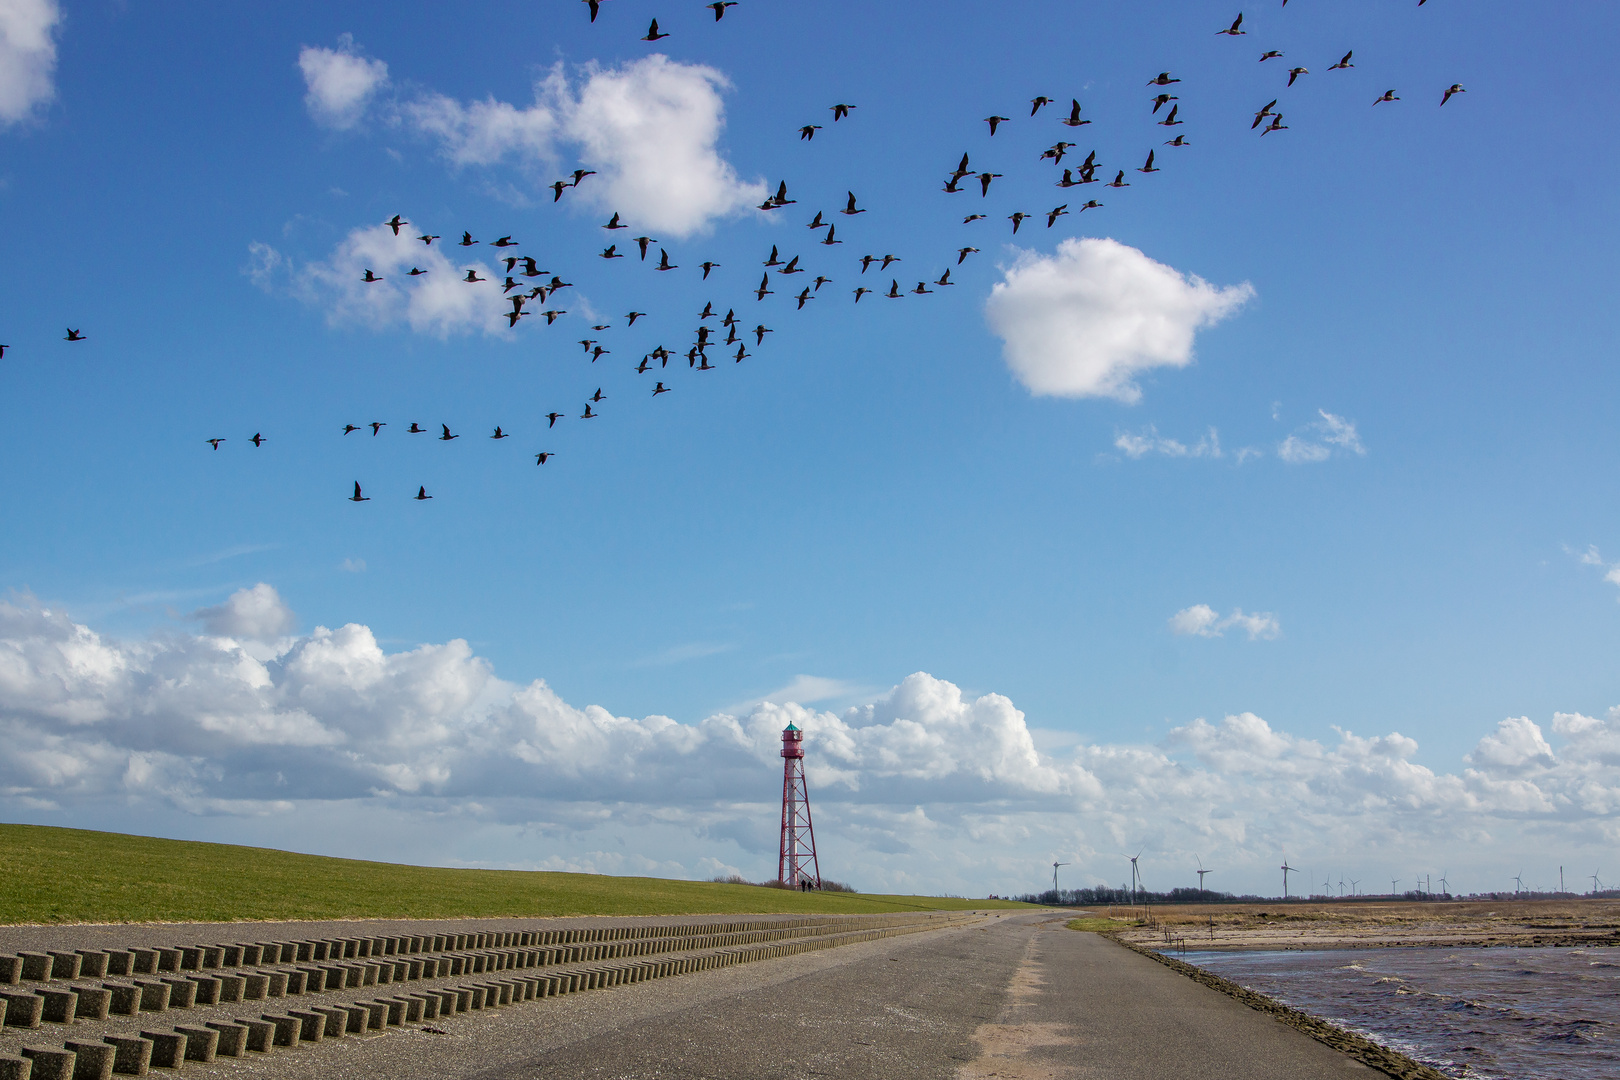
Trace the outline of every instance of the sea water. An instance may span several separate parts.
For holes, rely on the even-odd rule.
[[[1352,1030],[1457,1078],[1544,1080],[1613,1080],[1620,1075],[1620,948],[1392,947],[1377,949],[1274,951],[1191,951],[1173,954],[1224,978]]]

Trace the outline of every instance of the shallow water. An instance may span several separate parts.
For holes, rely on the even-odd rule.
[[[1542,1080],[1581,1080],[1620,1077],[1620,950],[1567,948],[1411,948],[1242,952],[1186,952],[1184,960],[1299,1009],[1357,1031],[1455,1077]]]

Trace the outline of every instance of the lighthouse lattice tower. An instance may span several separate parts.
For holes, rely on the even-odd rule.
[[[821,887],[804,767],[803,733],[791,723],[783,730],[781,755],[784,760],[784,771],[779,858],[779,881],[790,887],[804,889]]]

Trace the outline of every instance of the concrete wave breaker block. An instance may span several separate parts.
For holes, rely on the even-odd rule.
[[[78,994],[72,990],[37,989],[33,992],[44,1001],[40,1018],[48,1023],[70,1024],[75,1022]]]
[[[78,978],[103,978],[107,973],[108,954],[104,951],[86,950],[77,950],[81,961]]]
[[[216,1053],[223,1056],[238,1057],[247,1051],[246,1043],[249,1030],[244,1024],[215,1021],[208,1021],[204,1026],[217,1034],[218,1038]]]
[[[344,1036],[348,1025],[349,1015],[347,1011],[338,1007],[314,1006],[309,1011],[320,1015],[326,1019],[323,1030],[325,1038],[340,1038]],[[302,1015],[296,1012],[291,1015]]]
[[[54,963],[54,958],[47,953],[23,952],[18,954],[22,962],[21,978],[26,981],[45,981],[51,978],[51,973]]]
[[[262,974],[252,973],[244,973],[239,976],[243,981],[241,997],[242,1001],[261,1000],[266,997],[269,985],[268,977]]]
[[[110,1011],[111,992],[101,987],[76,986],[71,988],[77,993],[77,1001],[74,1014],[77,1019],[103,1021],[107,1019]]]
[[[235,1022],[247,1028],[246,1049],[255,1052],[268,1053],[272,1051],[275,1045],[276,1026],[266,1020],[239,1018]]]
[[[76,1057],[73,1074],[74,1080],[111,1080],[115,1059],[115,1051],[113,1047],[101,1042],[78,1042],[70,1041],[65,1044],[66,1049],[74,1052]]]
[[[22,968],[22,961],[20,957],[12,955],[0,956],[0,985],[16,985],[20,980]]]
[[[188,976],[188,980],[195,985],[194,1004],[199,1005],[214,1005],[220,1002],[221,979],[204,975]]]
[[[31,1059],[7,1056],[0,1056],[0,1080],[30,1080],[32,1067]]]
[[[83,957],[76,952],[53,951],[48,952],[52,959],[51,978],[58,980],[72,980],[80,977]]]
[[[141,990],[140,1007],[141,1012],[162,1012],[167,1010],[172,989],[167,982],[152,980],[135,980],[133,984]]]
[[[108,976],[122,976],[126,977],[134,973],[134,953],[130,950],[106,950],[106,966],[104,974]]]
[[[336,1007],[347,1015],[344,1030],[346,1034],[363,1034],[368,1028],[371,1013],[369,1009],[359,1005],[341,1005]]]
[[[116,1074],[143,1076],[148,1074],[151,1062],[152,1050],[152,1043],[146,1039],[135,1037],[108,1035],[101,1040],[115,1049],[113,1070]]]
[[[245,979],[241,976],[228,974],[216,976],[220,986],[218,998],[218,1003],[230,1003],[243,1001],[243,992],[245,988]]]
[[[198,989],[197,983],[188,978],[168,978],[159,980],[170,987],[169,1008],[189,1008],[195,1006]]]
[[[220,1032],[211,1028],[205,1027],[177,1026],[174,1031],[186,1038],[185,1059],[189,1061],[211,1062],[215,1059],[221,1036]]]
[[[150,1063],[152,1067],[174,1069],[181,1068],[185,1057],[186,1037],[176,1032],[159,1032],[142,1030],[141,1038],[150,1042],[153,1046]]]
[[[272,1025],[274,1029],[273,1042],[276,1046],[294,1047],[299,1042],[303,1026],[303,1021],[295,1017],[282,1014],[262,1014],[262,1020]]]
[[[319,1042],[324,1038],[329,1020],[325,1014],[309,1010],[288,1010],[288,1015],[300,1022],[299,1039],[306,1042]]]
[[[44,1005],[44,999],[34,993],[2,993],[0,998],[4,1003],[4,1025],[10,1027],[31,1029],[39,1027]]]
[[[24,1046],[19,1053],[33,1062],[32,1076],[33,1080],[72,1080],[76,1055],[70,1050],[38,1049]]]
[[[432,1020],[437,1018],[442,999],[436,995],[420,993],[410,995],[414,1000],[418,1001],[421,1007],[419,1019],[426,1020]]]

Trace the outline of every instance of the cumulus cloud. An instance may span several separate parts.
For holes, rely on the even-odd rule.
[[[54,77],[56,62],[55,31],[61,20],[61,10],[56,0],[0,0],[0,125],[9,125],[28,119],[42,105],[49,102],[55,95]]]
[[[306,84],[305,104],[311,116],[318,124],[337,130],[351,129],[360,121],[373,98],[388,82],[388,65],[380,60],[367,59],[357,54],[352,35],[343,34],[336,49],[306,46],[299,53],[298,64]]]
[[[1280,623],[1273,613],[1244,613],[1240,607],[1223,619],[1214,609],[1205,604],[1197,604],[1177,612],[1167,621],[1172,633],[1179,636],[1222,637],[1225,631],[1234,627],[1247,633],[1249,640],[1272,639],[1280,635]]]
[[[273,587],[264,583],[236,591],[222,605],[202,608],[193,613],[193,617],[202,620],[207,632],[214,635],[244,638],[257,641],[273,641],[291,631],[295,623],[294,615]]]
[[[1325,462],[1337,451],[1364,456],[1366,451],[1360,439],[1354,423],[1324,410],[1318,410],[1320,419],[1284,439],[1277,447],[1277,456],[1288,464],[1307,464]]]
[[[626,223],[684,238],[762,201],[767,192],[762,182],[744,182],[717,148],[725,122],[723,94],[731,85],[721,72],[705,65],[680,63],[655,54],[611,68],[587,66],[576,88],[558,65],[535,86],[533,103],[521,107],[492,98],[467,104],[434,92],[400,104],[399,115],[411,128],[437,142],[445,158],[457,166],[492,166],[510,159],[534,172],[540,166],[552,167],[566,150],[598,175],[581,184],[573,198],[618,212]]]
[[[822,862],[869,888],[998,893],[1040,886],[1040,866],[1062,857],[1088,882],[1117,881],[1116,852],[1147,845],[1150,883],[1162,887],[1194,853],[1220,859],[1227,887],[1269,887],[1276,853],[1410,866],[1426,856],[1445,860],[1460,884],[1459,858],[1477,857],[1480,872],[1558,844],[1570,856],[1620,841],[1620,709],[1603,718],[1559,712],[1547,732],[1528,718],[1509,718],[1484,735],[1456,772],[1419,764],[1417,741],[1397,732],[1362,736],[1345,730],[1326,742],[1279,730],[1252,712],[1180,724],[1158,743],[1041,738],[1010,698],[970,693],[919,671],[865,705],[836,712],[771,700],[685,724],[660,714],[634,718],[564,701],[546,682],[506,683],[462,640],[388,652],[366,626],[321,627],[258,649],[245,635],[285,632],[291,617],[272,589],[261,585],[200,613],[211,632],[118,642],[30,599],[0,604],[0,809],[11,818],[83,824],[100,808],[121,827],[232,816],[227,835],[375,857],[382,837],[394,858],[477,860],[489,865],[706,876],[718,865],[758,877],[774,869],[779,732],[790,720],[805,731]],[[1220,622],[1207,607],[1189,622],[1208,628]],[[1245,886],[1244,867],[1263,877]]]
[[[262,288],[271,292],[284,290],[325,311],[330,325],[384,329],[404,324],[415,331],[443,337],[474,331],[500,336],[511,332],[505,314],[510,308],[501,288],[504,273],[477,259],[450,256],[459,249],[420,243],[381,224],[353,229],[325,259],[301,265],[265,243],[252,243],[247,275]],[[481,280],[469,283],[464,278],[469,269]],[[366,282],[365,274],[368,270],[381,280]],[[408,272],[413,268],[426,272],[414,277]]]
[[[1037,396],[1108,397],[1132,404],[1142,397],[1135,378],[1156,367],[1184,367],[1192,361],[1195,333],[1233,314],[1255,294],[1247,283],[1220,289],[1195,276],[1186,275],[1112,239],[1065,239],[1051,256],[1024,250],[992,290],[985,309],[990,328],[1003,340],[1004,359],[1020,382]]]
[[[1596,545],[1590,545],[1585,552],[1574,553],[1582,564],[1598,567],[1603,573],[1603,580],[1620,587],[1620,563],[1610,564],[1605,561]]]

